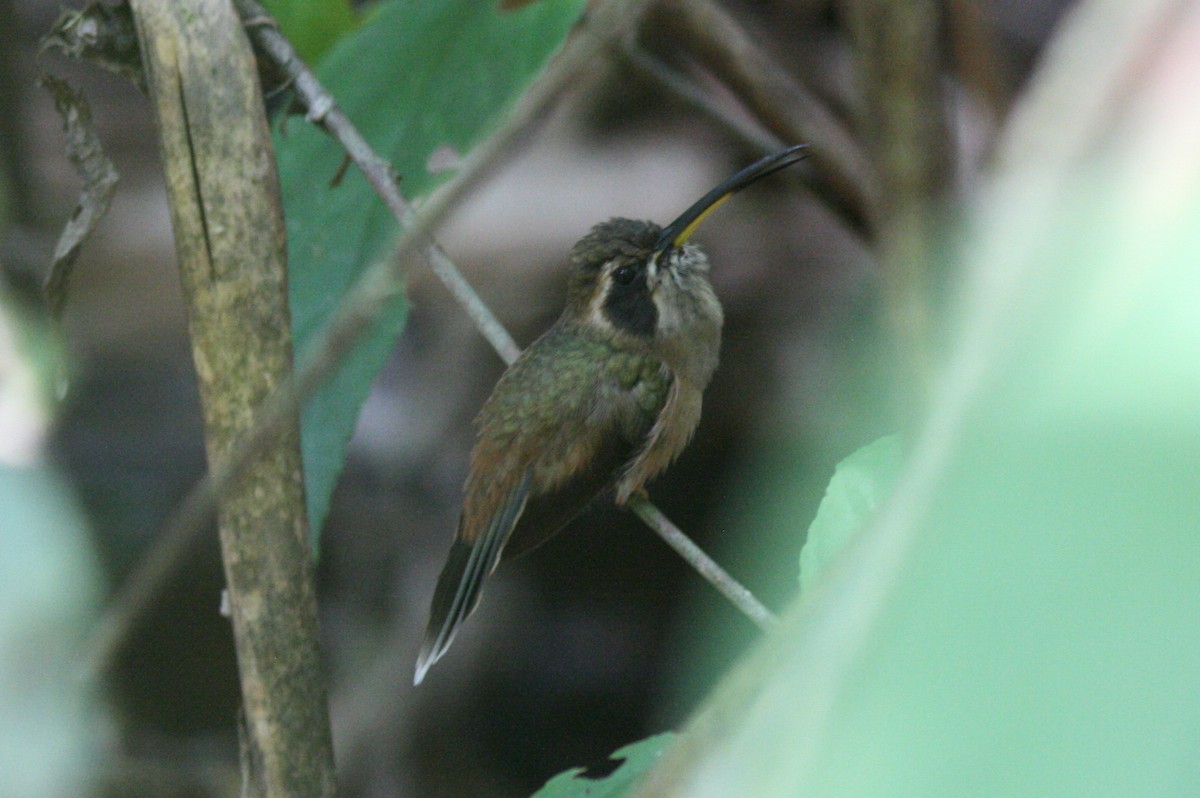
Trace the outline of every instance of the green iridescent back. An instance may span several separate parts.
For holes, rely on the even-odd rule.
[[[663,370],[660,361],[651,355],[618,348],[603,336],[581,325],[560,322],[534,343],[503,375],[493,394],[479,414],[478,421],[487,420],[480,433],[498,439],[515,439],[523,433],[558,437],[557,431],[567,435],[575,434],[571,427],[599,421],[592,411],[601,386],[611,386],[629,394],[650,425],[661,409],[669,388],[670,375]]]

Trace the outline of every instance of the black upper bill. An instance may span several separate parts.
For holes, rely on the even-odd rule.
[[[674,221],[665,227],[656,243],[655,250],[661,250],[682,244],[689,236],[701,219],[723,201],[754,182],[773,174],[807,157],[809,146],[799,143],[763,158],[728,178],[697,201]]]

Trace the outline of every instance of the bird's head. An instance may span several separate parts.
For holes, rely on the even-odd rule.
[[[685,332],[693,322],[720,328],[721,312],[708,280],[708,260],[702,250],[688,240],[700,223],[727,199],[745,187],[807,156],[805,145],[798,145],[764,158],[721,183],[664,228],[652,222],[617,218],[598,224],[573,247],[570,257],[572,272],[569,285],[566,316],[614,335],[649,342]]]

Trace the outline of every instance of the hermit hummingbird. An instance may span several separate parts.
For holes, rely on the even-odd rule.
[[[615,218],[597,225],[570,250],[567,305],[558,320],[507,368],[476,418],[477,433],[464,490],[465,497],[457,531],[433,595],[429,621],[416,666],[414,684],[420,684],[430,667],[443,655],[478,602],[484,580],[504,558],[523,553],[549,539],[599,495],[612,490],[617,505],[623,505],[680,454],[700,421],[702,395],[718,363],[723,311],[708,278],[708,258],[689,238],[701,221],[735,192],[806,157],[806,145],[796,145],[764,158],[722,182],[664,228],[650,222]]]

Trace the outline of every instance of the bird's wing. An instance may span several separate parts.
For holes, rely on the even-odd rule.
[[[517,451],[531,450],[534,477],[527,504],[502,552],[503,558],[515,557],[544,543],[611,486],[646,443],[666,400],[672,376],[657,359],[647,355],[613,350],[610,346],[573,335],[568,346],[559,341],[552,349],[556,366],[572,370],[575,375],[586,373],[587,379],[552,380],[555,401],[538,403],[539,412],[519,428],[535,436],[536,446],[517,445]]]
[[[552,537],[593,501],[611,487],[615,479],[638,448],[614,430],[610,430],[589,447],[591,454],[588,464],[550,491],[530,496],[502,552],[503,559],[510,559],[532,550]]]
[[[483,581],[502,557],[528,550],[550,537],[615,481],[630,458],[642,446],[665,400],[667,375],[655,361],[631,367],[610,350],[576,337],[554,340],[555,329],[533,344],[504,374],[480,416],[484,421],[472,456],[462,519],[433,596],[430,619],[417,667],[416,683],[446,650],[460,626],[477,604]],[[538,401],[529,402],[529,392],[539,392]],[[575,369],[563,378],[562,369]],[[655,380],[665,385],[646,387]]]

